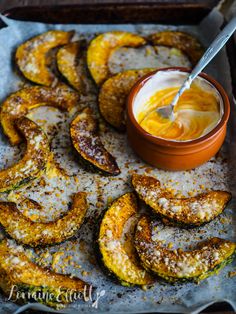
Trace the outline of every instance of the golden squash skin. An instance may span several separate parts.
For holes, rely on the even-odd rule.
[[[109,70],[108,63],[110,55],[114,52],[115,49],[125,46],[130,47],[138,47],[143,45],[147,42],[145,39],[135,34],[127,32],[119,31],[113,31],[101,34],[94,38],[90,43],[87,53],[87,64],[91,74],[94,80],[99,87],[111,74]]]
[[[45,217],[41,217],[40,214],[40,213],[43,209],[43,206],[36,201],[30,198],[24,198],[18,203],[17,204],[23,211],[24,216],[28,217],[29,218],[33,221],[38,221],[42,222],[45,221]],[[31,213],[32,211],[36,212],[36,216],[32,216]],[[9,194],[8,197],[9,202],[13,204],[15,200],[11,201],[12,200],[9,200]],[[37,214],[38,212],[39,214]]]
[[[41,85],[50,86],[56,83],[57,79],[54,74],[50,71],[49,66],[51,62],[49,61],[48,54],[50,50],[56,47],[69,43],[74,33],[73,31],[69,32],[62,31],[58,30],[51,30],[30,39],[19,46],[16,51],[15,57],[16,63],[23,75],[29,80],[33,82]]]
[[[98,134],[98,127],[97,122],[93,116],[92,110],[88,106],[79,113],[71,123],[70,129],[70,133],[73,145],[75,149],[78,153],[82,160],[84,162],[89,165],[91,170],[94,168],[100,171],[105,174],[110,175],[117,175],[120,173],[120,169],[119,169],[115,159],[104,147]]]
[[[0,192],[8,192],[30,182],[30,181],[40,177],[43,173],[46,168],[50,155],[50,146],[46,135],[40,127],[30,119],[24,117],[16,120],[16,125],[18,129],[23,135],[27,142],[27,146],[26,151],[23,157],[19,162],[8,168],[0,171]]]
[[[56,56],[57,64],[58,69],[60,72],[66,79],[71,86],[79,92],[83,94],[85,93],[86,89],[86,85],[84,79],[83,80],[84,73],[78,73],[77,64],[78,66],[78,60],[81,55],[82,49],[83,51],[82,43],[78,41],[76,42],[72,42],[60,48],[59,49]]]
[[[152,177],[143,175],[134,174],[132,177],[132,184],[135,190],[141,199],[154,210],[155,213],[166,219],[183,227],[195,227],[209,222],[221,214],[227,205],[231,198],[231,193],[224,191],[212,191],[200,194],[194,197],[184,198],[175,198],[168,192],[160,186],[160,182],[156,179]]]
[[[10,95],[3,103],[1,109],[0,118],[4,133],[7,135],[12,145],[17,145],[23,140],[20,134],[15,125],[15,120],[21,117],[26,116],[29,111],[34,108],[42,106],[50,106],[55,107],[63,111],[69,111],[78,104],[79,99],[79,95],[70,88],[63,84],[61,84],[54,88],[39,86],[35,86],[22,89]]]
[[[110,205],[103,218],[100,225],[98,240],[99,249],[102,261],[107,270],[117,278],[121,284],[126,286],[135,285],[148,285],[153,283],[153,279],[151,275],[142,268],[137,258],[133,243],[133,238],[132,225],[125,237],[126,240],[123,243],[122,238],[125,226],[128,220],[137,215],[137,203],[135,195],[132,193],[126,193],[117,199]]]
[[[27,298],[28,294],[36,296],[39,295],[36,301],[58,309],[63,308],[69,303],[73,301],[68,297],[68,293],[75,293],[83,298],[83,291],[88,291],[90,286],[85,282],[78,278],[72,278],[69,276],[53,272],[46,268],[41,267],[31,261],[25,253],[22,246],[17,246],[11,241],[5,239],[0,242],[0,287],[1,289],[7,297],[11,296],[11,300],[15,300],[18,291],[18,296],[22,297],[16,301],[19,303],[27,303],[31,301],[35,301],[34,296],[30,299]],[[23,293],[25,293],[26,298],[23,298]],[[13,294],[12,291],[12,287],[14,286]]]
[[[100,112],[104,119],[111,125],[120,131],[125,131],[125,117],[126,99],[131,89],[135,83],[139,79],[146,74],[152,71],[154,69],[142,69],[140,70],[130,70],[119,73],[106,80],[102,86],[99,93],[99,106]]]
[[[201,44],[196,38],[189,34],[184,32],[176,31],[161,31],[163,32],[158,32],[151,35],[150,38],[152,44],[155,45],[160,45],[177,48],[187,55],[193,67],[199,61],[203,54],[204,50]]]
[[[212,238],[199,244],[198,248],[192,251],[170,250],[164,247],[158,240],[154,241],[152,238],[152,224],[150,218],[146,216],[143,216],[138,223],[135,235],[135,246],[143,266],[150,271],[150,270],[160,277],[169,282],[182,281],[193,281],[198,282],[216,273],[228,263],[232,261],[236,248],[236,244],[227,240],[219,238]]]
[[[62,242],[74,236],[80,228],[83,222],[88,207],[86,199],[86,193],[82,192],[78,192],[74,197],[71,209],[60,218],[54,221],[48,222],[35,222],[21,213],[17,208],[15,203],[5,202],[0,202],[0,223],[8,234],[19,243],[34,247],[39,246],[43,246],[55,244]]]

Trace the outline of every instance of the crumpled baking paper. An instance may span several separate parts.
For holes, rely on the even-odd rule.
[[[156,176],[162,182],[186,195],[190,190],[199,189],[200,185],[213,189],[229,189],[235,197],[236,190],[235,161],[236,144],[235,127],[232,118],[228,130],[227,138],[220,155],[195,170],[180,172],[171,172],[154,169],[143,162],[132,152],[127,143],[126,136],[117,133],[107,126],[102,138],[105,145],[116,157],[122,171],[121,175],[115,178],[103,177],[97,174],[88,173],[79,167],[69,148],[68,123],[72,117],[47,108],[39,108],[29,116],[39,123],[48,132],[56,158],[69,174],[69,179],[59,178],[45,179],[48,184],[43,190],[35,182],[28,188],[21,188],[17,196],[30,197],[40,202],[47,209],[41,213],[50,219],[49,202],[58,215],[67,209],[65,205],[61,204],[62,199],[67,203],[70,199],[71,193],[81,190],[87,191],[90,207],[87,218],[76,239],[48,248],[37,250],[36,256],[32,253],[38,263],[47,264],[51,267],[53,259],[58,252],[71,257],[67,266],[55,265],[54,270],[78,276],[97,287],[100,297],[95,307],[92,302],[75,302],[62,311],[56,311],[40,304],[28,304],[21,307],[7,300],[2,295],[0,300],[1,314],[20,313],[24,310],[29,308],[56,313],[78,313],[78,311],[86,313],[132,313],[157,312],[198,313],[213,302],[228,301],[236,311],[236,277],[228,278],[229,271],[235,271],[235,262],[222,270],[218,276],[213,276],[205,280],[198,285],[189,283],[175,285],[156,283],[152,289],[145,291],[137,287],[127,288],[117,284],[104,274],[94,260],[93,239],[93,234],[97,221],[97,217],[107,206],[108,198],[114,199],[125,192],[131,190],[130,183],[130,172],[135,170],[139,173],[145,173]],[[198,26],[185,26],[129,24],[121,25],[53,25],[12,20],[5,17],[1,17],[8,26],[0,30],[0,101],[4,100],[8,94],[18,89],[22,81],[14,67],[13,56],[16,47],[27,39],[50,29],[76,30],[78,36],[89,39],[96,33],[112,30],[123,30],[145,34],[165,29],[173,29],[186,30],[199,37],[206,47],[220,30],[223,19],[220,13],[215,10]],[[223,215],[200,229],[187,230],[174,229],[167,234],[174,234],[174,239],[166,238],[176,244],[184,246],[199,241],[199,235],[203,233],[203,239],[212,236],[220,236],[235,241],[236,220],[235,211],[235,198]],[[232,100],[232,91],[229,65],[224,48],[205,70],[222,84]],[[19,148],[12,148],[5,137],[1,133],[0,138],[0,168],[6,167],[19,159]],[[81,99],[81,106],[88,104],[96,109],[96,100],[92,97]],[[53,134],[52,125],[59,121],[63,122]],[[47,113],[47,122],[43,121],[45,117],[45,109]],[[232,103],[232,110],[235,111],[235,104]],[[226,155],[228,163],[223,162]],[[47,191],[53,192],[49,197]],[[17,197],[13,192],[12,198]]]

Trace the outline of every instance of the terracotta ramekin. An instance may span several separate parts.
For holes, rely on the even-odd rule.
[[[223,100],[223,108],[224,112],[220,121],[212,131],[200,138],[191,141],[181,142],[172,141],[159,138],[148,133],[139,125],[134,116],[133,109],[134,100],[137,94],[142,87],[156,72],[161,71],[177,70],[184,72],[190,72],[190,69],[181,67],[170,67],[168,68],[159,69],[148,74],[143,77],[135,84],[131,90],[127,100],[127,133],[130,144],[134,151],[146,162],[158,168],[175,171],[192,169],[206,162],[218,152],[224,141],[226,134],[226,129],[230,111],[230,103],[227,95],[222,86],[211,77],[205,73],[201,73],[200,76],[208,81],[217,89]]]

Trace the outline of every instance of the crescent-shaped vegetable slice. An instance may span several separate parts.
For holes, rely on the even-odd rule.
[[[24,117],[16,121],[16,125],[18,129],[23,135],[27,142],[27,146],[26,151],[23,157],[19,162],[8,168],[0,171],[0,192],[8,192],[21,186],[26,184],[35,179],[41,176],[43,172],[46,168],[50,155],[50,149],[48,140],[46,135],[40,127],[35,123],[29,119]]]
[[[93,78],[97,85],[101,85],[111,74],[109,70],[108,63],[110,55],[114,52],[115,49],[125,46],[130,47],[136,47],[144,45],[147,41],[145,39],[135,34],[127,32],[119,31],[106,32],[108,33],[101,34],[92,40],[88,48],[87,55],[87,61],[88,67]]]
[[[59,46],[69,43],[74,33],[73,31],[69,32],[62,31],[58,30],[53,30],[46,32],[39,35],[30,39],[22,44],[17,48],[15,56],[16,62],[20,70],[25,77],[31,81],[43,85],[50,86],[57,80],[53,73],[50,71],[48,61],[48,54],[50,50]]]
[[[137,80],[141,78],[144,75],[152,71],[152,69],[142,69],[140,70],[128,70],[113,76],[104,82],[100,90],[99,95],[99,108],[102,115],[105,120],[114,127],[120,131],[125,131],[125,115],[126,99],[131,89]]]
[[[135,225],[130,222],[128,231],[124,235],[124,230],[128,223],[132,218],[137,218],[137,203],[135,195],[132,193],[127,193],[122,196],[113,202],[106,212],[101,222],[99,233],[98,242],[100,252],[103,264],[108,270],[111,273],[121,282],[121,284],[126,286],[133,285],[148,285],[153,283],[153,279],[149,273],[144,270],[140,264],[135,251],[133,243],[133,234],[132,229]]]
[[[0,287],[6,296],[12,300],[17,300],[17,302],[26,303],[31,301],[35,301],[34,296],[36,301],[58,309],[63,307],[67,304],[73,301],[68,297],[69,293],[83,294],[85,290],[87,294],[90,287],[87,283],[78,278],[71,278],[70,276],[53,272],[46,268],[41,267],[31,261],[24,251],[22,246],[16,246],[13,241],[2,240],[0,243]]]
[[[164,247],[160,242],[152,240],[152,224],[148,216],[144,216],[139,221],[136,229],[135,238],[135,246],[143,266],[150,271],[170,282],[181,281],[193,281],[198,282],[217,272],[227,264],[232,261],[236,248],[236,244],[226,240],[218,238],[212,238],[201,243],[198,248],[192,251],[170,250]]]
[[[185,53],[188,57],[193,66],[197,63],[203,54],[204,49],[203,48],[200,42],[193,36],[187,33],[178,31],[164,31],[162,32],[158,32],[151,35],[150,38],[152,44],[157,45],[161,45],[170,47],[174,47],[180,50]]]
[[[78,104],[79,99],[79,95],[66,85],[62,84],[54,88],[49,87],[37,86],[30,87],[22,89],[10,95],[4,102],[1,108],[0,118],[4,133],[7,135],[12,145],[16,145],[21,142],[22,138],[15,125],[15,120],[26,115],[32,109],[41,106],[52,106],[57,108],[61,110],[65,110],[69,111]]]
[[[5,231],[14,239],[18,242],[27,245],[34,247],[39,246],[43,246],[60,243],[75,235],[79,229],[84,219],[87,210],[86,193],[82,192],[78,192],[75,196],[73,202],[72,207],[63,217],[51,222],[34,222],[22,214],[17,208],[15,203],[5,202],[0,202],[0,223],[4,228]]]
[[[159,215],[163,218],[165,218],[184,227],[193,227],[202,225],[214,219],[222,213],[231,198],[231,193],[224,191],[212,191],[205,193],[199,194],[195,197],[185,198],[175,198],[168,192],[160,186],[160,182],[155,178],[148,176],[134,174],[132,178],[132,184],[139,197]]]
[[[78,59],[81,53],[81,43],[79,42],[73,42],[64,46],[59,49],[56,56],[58,69],[60,72],[66,79],[70,85],[78,91],[83,93],[84,92],[86,88],[85,83],[83,77],[86,74],[82,73],[78,73],[77,67],[78,63]]]
[[[111,175],[118,175],[120,172],[115,159],[104,147],[98,134],[98,128],[97,121],[94,119],[92,110],[87,107],[81,111],[72,122],[70,128],[70,133],[73,145],[76,150],[84,162],[88,165],[93,166],[90,168],[95,168],[101,171],[106,174]]]

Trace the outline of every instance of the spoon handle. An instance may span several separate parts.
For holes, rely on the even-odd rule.
[[[191,79],[190,83],[198,74],[199,74],[214,57],[221,49],[223,47],[234,32],[236,28],[236,16],[235,16],[216,37],[197,64],[193,70],[190,75]]]
[[[185,81],[177,94],[173,100],[172,105],[173,106],[176,104],[179,98],[185,90],[185,89],[189,88],[192,82],[196,77],[206,66],[214,57],[221,49],[223,47],[234,32],[236,28],[236,16],[231,19],[231,20],[225,27],[216,37],[204,54],[188,77]]]

